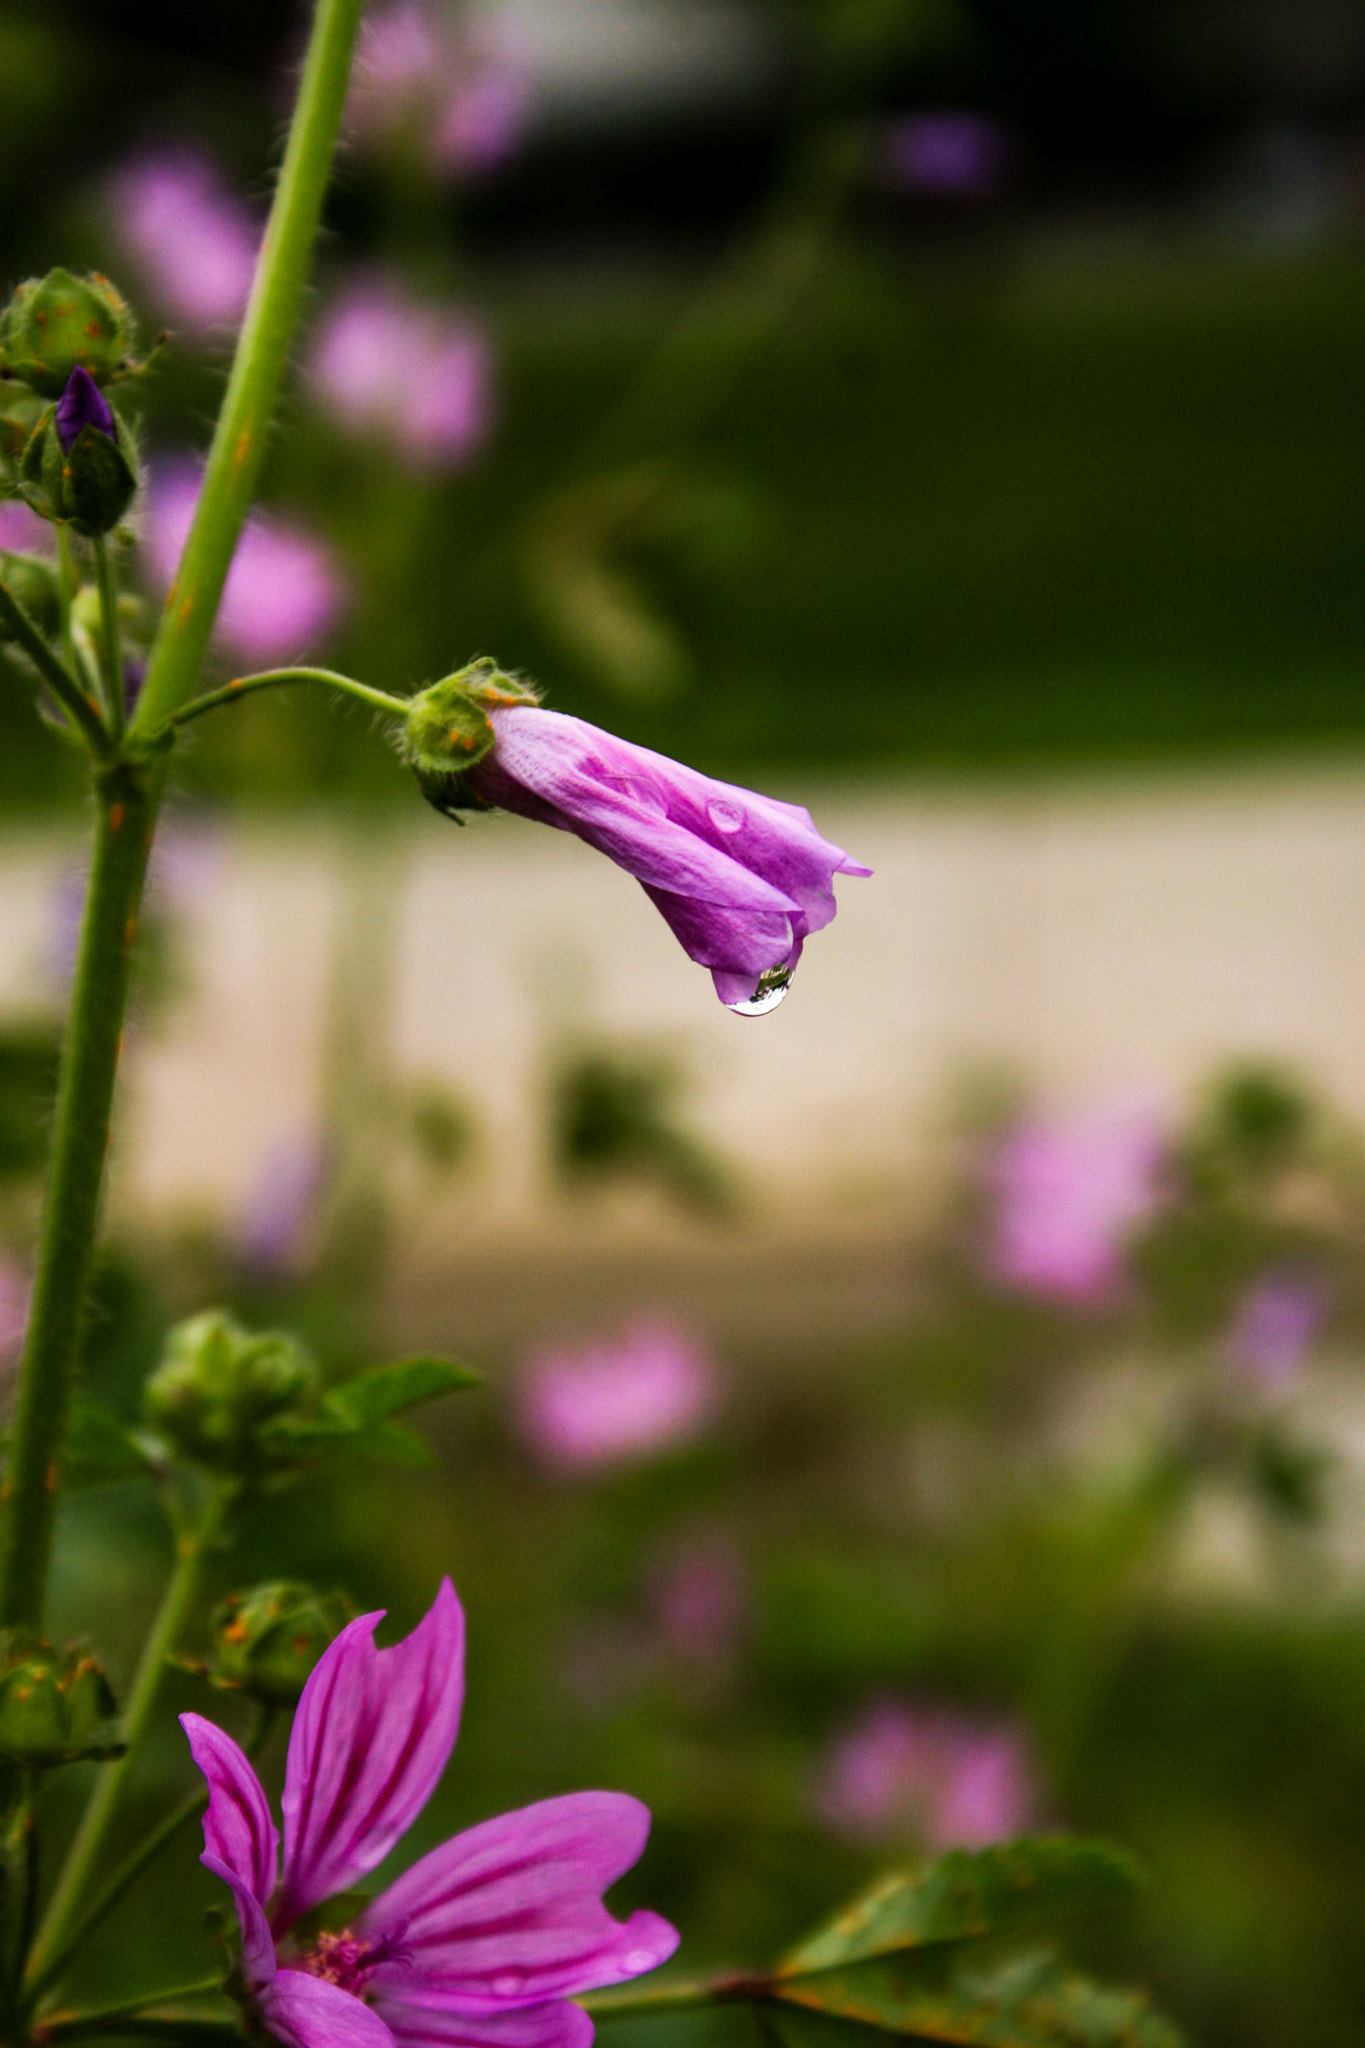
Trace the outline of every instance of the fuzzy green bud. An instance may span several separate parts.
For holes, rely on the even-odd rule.
[[[58,267],[41,278],[31,278],[19,285],[0,318],[0,370],[53,400],[62,392],[73,368],[79,366],[100,386],[128,374],[135,367],[129,359],[135,336],[133,317],[125,299],[100,272],[80,279]]]
[[[59,622],[59,585],[55,568],[42,557],[0,550],[0,581],[20,603],[44,635],[50,638],[57,633]],[[0,641],[8,637],[4,624],[0,619]]]
[[[77,1648],[59,1654],[50,1643],[17,1630],[0,1637],[0,1757],[32,1766],[50,1766],[82,1757],[115,1755],[120,1747],[113,1724],[115,1702],[104,1671],[95,1659]]]
[[[206,1674],[219,1686],[243,1691],[266,1706],[284,1708],[295,1705],[319,1657],[358,1611],[342,1592],[323,1593],[302,1582],[281,1581],[264,1584],[227,1597],[209,1618],[213,1647]]]
[[[499,669],[494,661],[483,656],[414,696],[409,703],[401,745],[404,759],[413,770],[424,795],[438,809],[480,808],[477,798],[465,795],[458,778],[487,756],[495,745],[495,734],[488,712],[498,707],[539,703],[538,694],[520,679]]]
[[[249,1333],[225,1311],[208,1311],[176,1326],[169,1335],[161,1363],[146,1385],[143,1403],[150,1423],[183,1458],[217,1470],[249,1477],[273,1462],[261,1434],[268,1424],[284,1416],[305,1413],[315,1405],[319,1388],[319,1371],[310,1354],[288,1332]]]

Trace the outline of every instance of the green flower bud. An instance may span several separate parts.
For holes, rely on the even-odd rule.
[[[63,391],[73,367],[82,367],[100,386],[127,374],[135,367],[129,359],[135,336],[133,317],[126,302],[109,280],[97,272],[81,279],[58,267],[42,278],[32,278],[19,285],[0,319],[0,370],[54,400]]]
[[[214,1645],[206,1673],[218,1686],[242,1690],[268,1707],[293,1707],[320,1655],[358,1611],[342,1592],[323,1593],[301,1582],[282,1581],[265,1584],[228,1596],[209,1618]]]
[[[0,1757],[32,1766],[50,1766],[85,1756],[107,1756],[118,1751],[113,1729],[114,1701],[106,1676],[96,1660],[78,1649],[59,1654],[50,1643],[16,1630],[0,1637]]]
[[[48,637],[56,635],[59,623],[59,585],[55,568],[42,557],[0,550],[0,581],[23,606],[43,634]],[[0,641],[8,637],[4,624],[0,620]]]
[[[144,1404],[150,1422],[180,1456],[215,1469],[250,1476],[274,1461],[265,1441],[265,1426],[282,1416],[309,1411],[316,1403],[320,1383],[317,1366],[308,1352],[285,1332],[248,1333],[224,1310],[206,1312],[178,1325],[168,1337],[162,1362],[145,1387]]]
[[[496,738],[487,711],[502,706],[539,703],[538,694],[519,679],[500,670],[492,660],[484,656],[414,696],[409,705],[401,745],[404,758],[414,772],[424,795],[439,809],[483,808],[476,797],[464,795],[457,778],[493,750]]]
[[[33,510],[45,519],[70,522],[86,536],[107,533],[127,513],[138,484],[136,448],[127,427],[107,405],[103,406],[104,424],[84,423],[73,434],[63,419],[61,404],[43,412],[24,452],[19,471],[20,490]]]

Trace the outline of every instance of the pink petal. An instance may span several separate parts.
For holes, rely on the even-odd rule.
[[[384,1999],[379,2008],[399,2048],[589,2048],[594,2036],[593,2021],[580,2007],[565,2001],[553,2001],[475,2017]]]
[[[289,2048],[393,2048],[393,2038],[383,2020],[363,2002],[339,1986],[300,1971],[280,1969],[269,1992],[261,2002],[261,2016],[268,2031]]]
[[[263,1907],[276,1886],[278,1840],[266,1796],[246,1755],[224,1731],[195,1713],[179,1716],[195,1761],[209,1785],[209,1804],[203,1822],[205,1856],[213,1856]]]
[[[267,1996],[276,1974],[276,1952],[264,1909],[244,1880],[219,1858],[206,1849],[201,1856],[201,1864],[231,1888],[237,1909],[242,1940],[241,1965],[246,1983],[253,1996],[259,1999]]]
[[[351,1886],[378,1865],[424,1807],[444,1769],[457,1734],[463,1694],[464,1618],[449,1578],[444,1580],[428,1614],[408,1638],[393,1647],[377,1650],[372,1637],[381,1614],[364,1615],[344,1629],[317,1664],[302,1694],[291,1733],[283,1799],[285,1855],[283,1889],[272,1920],[278,1932],[319,1902]]]
[[[638,1859],[648,1834],[649,1811],[633,1798],[609,1792],[588,1792],[552,1799],[488,1821],[450,1840],[419,1861],[366,1910],[356,1931],[400,1944],[407,1960],[380,1963],[373,1980],[375,1991],[410,2003],[469,2013],[492,2013],[622,1981],[654,1968],[674,1952],[680,1937],[655,1914],[639,1910],[623,1925],[602,1904],[601,1893]]]

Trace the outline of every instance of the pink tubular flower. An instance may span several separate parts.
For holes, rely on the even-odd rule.
[[[580,1475],[634,1462],[696,1437],[714,1414],[718,1396],[712,1364],[685,1333],[665,1323],[641,1321],[614,1340],[596,1343],[580,1351],[546,1351],[531,1361],[520,1386],[519,1431],[539,1462],[551,1470]]]
[[[714,779],[570,716],[523,703],[489,709],[495,748],[462,778],[479,801],[574,833],[638,879],[690,957],[710,969],[720,1001],[741,1014],[760,1015],[782,1000],[808,936],[835,918],[834,874],[869,876],[871,871],[819,836],[807,810]]]
[[[114,174],[107,188],[108,211],[116,235],[145,275],[151,292],[168,317],[193,332],[235,327],[245,309],[262,232],[254,214],[226,185],[211,158],[190,147],[176,147],[141,156]]]
[[[245,527],[226,584],[216,627],[218,638],[235,659],[262,666],[295,658],[324,638],[344,607],[347,592],[330,551],[317,537],[279,519],[255,513]],[[179,458],[156,467],[150,480],[143,548],[151,579],[164,590],[172,582],[191,523],[202,477],[196,464]]]
[[[990,1169],[997,1203],[988,1261],[996,1278],[1027,1293],[1080,1304],[1098,1304],[1122,1280],[1122,1244],[1127,1233],[1154,1210],[1158,1196],[1157,1179],[1163,1148],[1160,1131],[1149,1115],[1132,1111],[1099,1117],[1068,1127],[1029,1122],[1019,1125],[1001,1144]]]
[[[307,374],[313,389],[350,432],[379,432],[418,466],[457,468],[486,440],[493,422],[492,356],[484,337],[462,312],[414,304],[392,281],[374,276],[352,284],[325,313],[314,336]]]
[[[463,1694],[463,1614],[448,1578],[426,1617],[404,1642],[379,1651],[372,1640],[379,1613],[353,1621],[325,1651],[303,1691],[291,1733],[283,1798],[283,1870],[267,1798],[241,1748],[215,1725],[192,1713],[180,1718],[209,1791],[201,1862],[233,1892],[241,1929],[239,1988],[262,2026],[288,2048],[588,2048],[594,2027],[572,1995],[637,1976],[666,1960],[678,1945],[676,1930],[647,1910],[618,1923],[600,1896],[641,1854],[649,1826],[648,1810],[626,1795],[593,1791],[549,1800],[477,1825],[430,1852],[366,1906],[347,1930],[292,1944],[289,1930],[318,1904],[351,1888],[380,1864],[427,1803],[455,1743]]]
[[[834,1741],[814,1789],[816,1814],[837,1833],[858,1841],[910,1835],[935,1852],[954,1847],[978,1848],[1019,1833],[1030,1821],[1037,1802],[1025,1745],[1017,1729],[1006,1723],[979,1723],[956,1715],[923,1711],[893,1699],[875,1704]]]

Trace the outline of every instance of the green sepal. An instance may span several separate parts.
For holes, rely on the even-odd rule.
[[[73,1403],[62,1467],[63,1483],[71,1489],[90,1489],[146,1477],[154,1467],[144,1442],[111,1411],[95,1403],[79,1400]]]
[[[99,272],[80,279],[59,267],[42,277],[25,280],[16,289],[0,318],[0,368],[48,398],[59,397],[73,368],[79,365],[101,386],[136,372],[140,367],[129,360],[136,333],[131,309],[116,288]]]
[[[22,606],[42,634],[49,639],[54,638],[58,630],[60,611],[60,594],[58,577],[54,566],[41,556],[11,551],[0,551],[0,580]],[[0,619],[0,641],[9,638],[4,622]]]
[[[884,1876],[798,1945],[778,1966],[779,1977],[831,1970],[900,1951],[1007,1934],[1079,1909],[1109,1907],[1129,1899],[1141,1881],[1133,1859],[1103,1843],[1058,1837],[1020,1840],[976,1852],[954,1851],[917,1872],[893,1872]]]
[[[125,1746],[115,1718],[115,1701],[101,1665],[80,1647],[59,1653],[51,1643],[20,1629],[0,1634],[0,1757],[37,1769],[83,1759],[106,1759],[121,1754]]]
[[[320,1378],[314,1359],[296,1339],[283,1330],[251,1334],[224,1310],[208,1311],[176,1326],[168,1336],[162,1361],[143,1391],[146,1415],[155,1433],[185,1460],[250,1480],[273,1465],[271,1426],[288,1417],[309,1415],[315,1411]]]
[[[319,1657],[358,1611],[341,1591],[322,1592],[303,1582],[277,1580],[229,1595],[212,1613],[209,1624],[212,1648],[208,1663],[193,1667],[220,1688],[241,1691],[270,1708],[294,1707]]]
[[[525,681],[500,669],[490,658],[481,657],[415,695],[409,703],[401,744],[403,757],[415,774],[423,794],[436,808],[448,813],[487,806],[460,786],[460,777],[492,751],[496,738],[488,713],[495,708],[539,704],[539,694]]]

